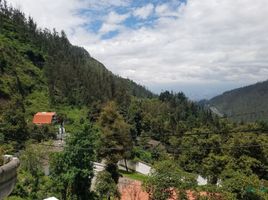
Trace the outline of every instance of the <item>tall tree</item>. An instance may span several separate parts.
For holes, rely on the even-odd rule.
[[[94,150],[95,146],[96,130],[90,125],[85,128],[85,130],[77,133],[73,133],[67,140],[67,144],[63,152],[57,153],[54,156],[51,164],[52,166],[52,176],[56,184],[60,190],[63,200],[69,199],[73,199],[82,200],[91,198],[91,194],[89,190],[91,183],[91,179],[93,176],[93,166],[92,162],[95,156]]]
[[[150,194],[150,198],[154,200],[166,200],[182,194],[184,193],[186,189],[192,188],[196,185],[196,181],[195,176],[189,174],[182,171],[175,162],[170,160],[166,160],[158,163],[154,165],[154,169],[152,173],[144,184],[146,191]]]
[[[122,115],[117,111],[117,107],[115,102],[109,102],[104,108],[100,115],[99,121],[98,121],[100,128],[101,132],[100,143],[99,156],[107,160],[107,165],[114,169],[113,165],[115,166],[119,160],[123,159],[127,159],[131,154],[132,146],[130,131],[130,125],[125,122]],[[116,177],[114,177],[117,183]]]

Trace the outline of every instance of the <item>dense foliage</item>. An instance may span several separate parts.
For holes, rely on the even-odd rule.
[[[268,139],[267,134],[268,126],[265,122],[239,123],[232,122],[214,115],[210,111],[190,100],[182,93],[164,92],[157,96],[131,81],[114,75],[110,72],[100,63],[93,58],[82,48],[71,45],[64,32],[59,33],[52,31],[38,29],[32,18],[26,19],[21,11],[8,7],[4,1],[0,0],[0,139],[2,154],[6,152],[21,152],[22,165],[19,171],[18,183],[10,199],[41,199],[48,196],[53,195],[63,199],[85,199],[94,198],[89,190],[93,173],[92,161],[106,160],[106,170],[99,175],[97,182],[97,198],[109,198],[119,196],[116,186],[120,174],[116,163],[122,159],[129,159],[137,161],[143,161],[154,165],[155,171],[148,179],[146,188],[154,199],[167,199],[170,194],[170,187],[182,194],[185,189],[209,191],[213,194],[228,195],[223,192],[228,192],[233,199],[267,199],[268,161]],[[48,154],[53,153],[53,148],[40,149],[39,145],[44,146],[44,141],[55,138],[55,129],[51,126],[34,126],[31,122],[33,114],[39,111],[56,111],[65,122],[65,127],[70,136],[63,151],[54,154],[51,159]],[[203,187],[197,186],[195,180],[196,175],[202,175],[208,179],[208,185]],[[45,176],[43,166],[49,162],[51,167],[51,176]],[[31,139],[35,143],[31,144],[26,143]]]
[[[217,96],[206,102],[209,106],[217,108],[219,112],[236,121],[243,121],[252,122],[258,120],[263,120],[268,121],[268,108],[267,104],[268,96],[268,81],[263,81],[265,82],[260,82],[256,84],[240,88],[226,92],[221,95]]]
[[[57,185],[59,190],[61,194],[61,199],[66,200],[76,199],[79,200],[88,199],[92,196],[89,190],[91,184],[91,180],[93,177],[93,166],[92,162],[95,158],[94,148],[96,137],[96,132],[92,126],[86,126],[84,130],[73,134],[68,137],[66,145],[63,151],[55,154],[53,156],[51,164],[51,174],[52,178]]]
[[[54,30],[52,32],[47,29],[43,30],[38,28],[32,18],[26,18],[22,12],[7,5],[6,1],[0,1],[0,124],[2,124],[0,131],[0,135],[4,135],[6,140],[24,141],[30,138],[30,130],[28,130],[28,123],[31,119],[33,114],[39,111],[45,111],[61,109],[69,105],[76,106],[90,105],[93,101],[99,101],[104,102],[108,100],[115,99],[120,93],[125,92],[138,97],[149,97],[153,94],[141,86],[128,79],[124,79],[111,73],[99,62],[90,56],[88,52],[84,49],[70,44],[64,32],[59,33]]]
[[[196,178],[192,175],[185,173],[183,170],[179,169],[177,164],[173,161],[165,161],[158,163],[154,166],[154,170],[149,178],[145,183],[144,186],[147,191],[150,195],[150,199],[164,200],[176,197],[177,196],[181,196],[181,198],[184,194],[186,189],[191,189],[195,187],[197,183],[196,182]]]
[[[26,200],[39,199],[43,199],[49,196],[53,195],[57,196],[57,190],[55,190],[55,184],[49,176],[45,176],[43,167],[47,161],[48,157],[46,156],[48,153],[45,146],[37,144],[28,143],[22,153],[20,158],[21,164],[18,175],[18,181],[12,195],[9,199],[22,199]]]

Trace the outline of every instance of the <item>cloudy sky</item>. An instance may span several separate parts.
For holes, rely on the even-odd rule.
[[[33,17],[40,27],[55,28],[59,31],[64,29],[72,43],[86,48],[92,56],[104,63],[106,67],[116,74],[132,79],[157,93],[167,89],[175,91],[183,91],[189,96],[194,99],[209,98],[226,90],[268,79],[268,21],[267,17],[268,9],[268,0],[133,0],[7,0],[14,6],[19,8]]]

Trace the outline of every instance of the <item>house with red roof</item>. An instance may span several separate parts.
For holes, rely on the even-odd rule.
[[[56,119],[56,113],[54,112],[39,112],[35,114],[33,118],[33,122],[34,124],[39,125],[52,124]]]

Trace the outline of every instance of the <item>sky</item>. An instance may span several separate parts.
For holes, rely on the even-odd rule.
[[[115,74],[131,79],[156,93],[166,90],[183,91],[186,95],[195,100],[206,98],[210,98],[227,90],[251,84],[268,79],[268,21],[267,17],[268,9],[268,4],[267,0],[141,0],[33,0],[6,0],[11,4],[34,18],[40,28],[55,28],[59,31],[64,30],[72,44],[82,46],[87,49],[91,56],[97,59]]]

